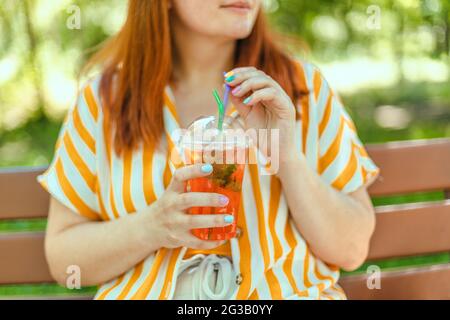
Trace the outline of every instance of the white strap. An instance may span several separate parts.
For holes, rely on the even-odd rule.
[[[230,261],[226,258],[221,258],[214,254],[212,254],[205,257],[197,267],[199,269],[195,272],[193,280],[193,296],[195,299],[206,300],[217,300],[226,299],[231,287],[233,267]],[[217,282],[218,281],[222,282],[215,287],[221,288],[220,292],[216,293],[210,288],[210,281],[213,277],[215,266],[218,266]]]

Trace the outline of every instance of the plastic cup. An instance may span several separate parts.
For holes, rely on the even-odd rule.
[[[186,192],[198,192],[217,193],[226,196],[229,200],[227,207],[193,207],[188,210],[188,214],[227,214],[235,216],[233,223],[225,227],[192,229],[192,233],[199,238],[205,240],[225,240],[235,237],[241,198],[242,184],[245,166],[248,158],[249,140],[245,135],[241,126],[232,118],[226,117],[222,131],[216,130],[216,119],[212,117],[205,117],[197,120],[191,125],[181,140],[180,148],[186,165],[201,163],[210,163],[213,167],[213,172],[210,176],[193,179],[188,181],[186,187]]]

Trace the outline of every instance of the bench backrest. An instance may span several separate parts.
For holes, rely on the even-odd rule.
[[[431,202],[377,207],[377,227],[371,242],[369,260],[373,261],[396,257],[412,256],[450,251],[450,139],[435,139],[437,140],[410,141],[368,146],[369,154],[381,169],[381,176],[372,186],[369,191],[372,196],[381,196],[400,195],[419,192],[442,191],[446,194],[445,200]],[[450,262],[437,265],[389,271],[382,271],[381,276],[381,289],[370,290],[367,285],[368,274],[344,276],[340,282],[350,299],[450,299]],[[54,281],[49,273],[44,253],[44,232],[0,233],[0,284],[50,283]],[[0,171],[0,220],[8,220],[45,218],[48,212],[49,196],[36,182],[36,176],[43,172],[44,168],[6,169]]]

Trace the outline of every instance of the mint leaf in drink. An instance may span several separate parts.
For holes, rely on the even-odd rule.
[[[240,186],[235,180],[233,176],[237,169],[237,164],[213,164],[213,173],[211,177],[213,182],[220,187],[229,189],[235,191],[240,191]]]

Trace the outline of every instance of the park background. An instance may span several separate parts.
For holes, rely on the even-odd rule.
[[[269,17],[276,30],[298,38],[300,46],[290,46],[293,53],[316,64],[323,72],[330,83],[341,95],[348,110],[355,122],[362,140],[366,143],[379,143],[388,141],[450,137],[450,0],[322,0],[318,1],[296,0],[266,0],[266,6]],[[0,5],[0,167],[29,166],[46,166],[52,159],[54,146],[64,115],[75,100],[78,86],[78,73],[95,48],[120,28],[126,14],[126,0],[1,0]],[[0,296],[52,294],[63,294],[69,291],[56,285],[0,286]],[[450,261],[449,254],[435,255],[376,262],[382,268],[394,268],[407,265],[422,265]],[[12,232],[45,229],[45,220],[25,221],[0,222],[0,232]],[[376,205],[416,201],[444,199],[444,194],[437,192],[404,197],[400,196],[373,200]],[[81,27],[76,29],[76,15],[79,9]],[[96,288],[84,288],[79,293],[94,292]],[[355,272],[365,272],[366,265]]]

